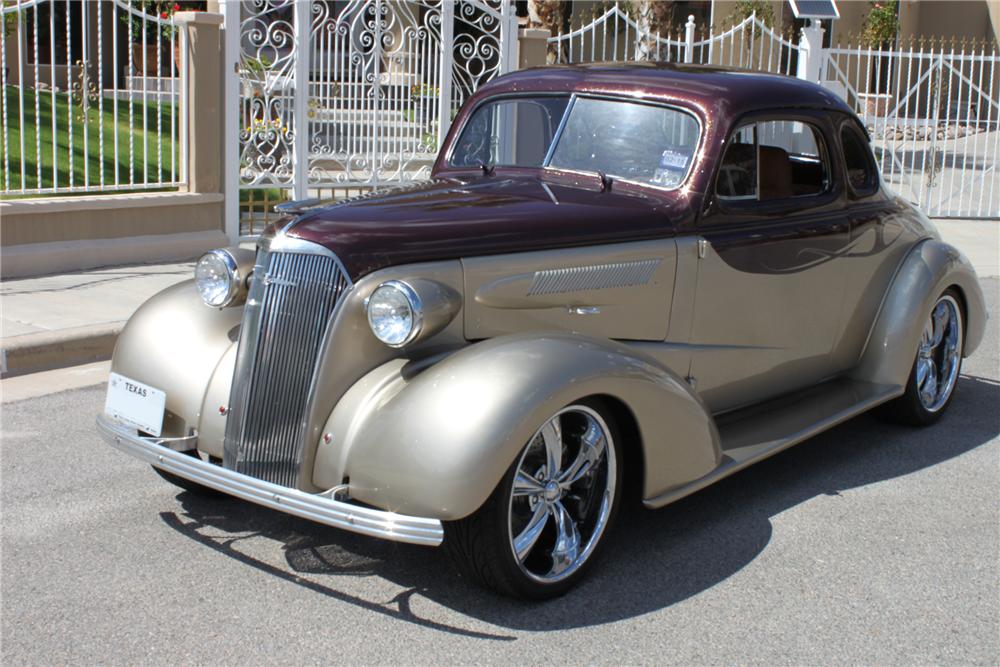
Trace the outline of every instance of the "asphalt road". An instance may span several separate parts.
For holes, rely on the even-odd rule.
[[[633,509],[621,517],[609,549],[585,584],[562,599],[533,606],[498,598],[458,578],[443,552],[358,537],[228,499],[208,499],[175,490],[145,466],[105,446],[95,435],[92,418],[103,406],[104,387],[67,391],[2,406],[2,664],[341,664],[377,663],[844,664],[1000,663],[1000,355],[997,323],[999,282],[984,281],[994,322],[983,346],[965,365],[951,410],[937,426],[920,430],[896,427],[865,415],[658,512]]]

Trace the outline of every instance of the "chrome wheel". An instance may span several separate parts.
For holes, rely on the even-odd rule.
[[[960,365],[963,337],[961,312],[954,298],[945,293],[936,303],[924,328],[919,345],[915,370],[916,388],[921,405],[929,412],[937,412],[946,404],[956,384]]]
[[[550,419],[533,436],[518,461],[508,503],[508,523],[510,548],[521,571],[532,580],[545,584],[558,582],[570,576],[586,562],[596,547],[608,523],[615,496],[617,460],[610,430],[599,414],[588,406],[574,405],[562,410]]]

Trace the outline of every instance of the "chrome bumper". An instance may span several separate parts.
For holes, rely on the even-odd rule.
[[[136,431],[100,413],[97,418],[98,433],[111,445],[158,468],[202,485],[263,506],[323,524],[361,534],[402,542],[424,545],[437,546],[443,541],[443,528],[440,520],[408,516],[356,505],[333,498],[342,488],[334,489],[323,494],[311,494],[274,484],[244,475],[175,450],[150,438],[140,436]]]

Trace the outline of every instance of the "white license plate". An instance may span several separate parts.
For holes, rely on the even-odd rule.
[[[166,395],[161,390],[112,372],[109,379],[105,410],[107,415],[127,425],[157,437],[161,435]]]

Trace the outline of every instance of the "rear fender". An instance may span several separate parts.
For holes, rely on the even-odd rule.
[[[703,404],[686,383],[644,354],[616,342],[571,334],[510,334],[463,348],[431,366],[396,359],[371,372],[344,395],[329,418],[317,451],[314,484],[327,489],[349,478],[351,497],[387,510],[448,520],[460,519],[482,506],[519,452],[545,420],[560,409],[583,398],[603,395],[618,399],[632,411],[641,437],[644,462],[631,461],[625,465],[645,464],[643,497],[653,497],[704,475],[716,466],[721,458],[716,430]]]
[[[949,287],[955,286],[962,295],[965,307],[965,329],[964,356],[971,355],[982,341],[988,317],[979,281],[971,264],[963,254],[951,245],[935,239],[927,239],[913,248],[900,266],[881,307],[858,366],[852,374],[855,378],[875,383],[905,387],[914,361],[923,327],[938,297]]]

